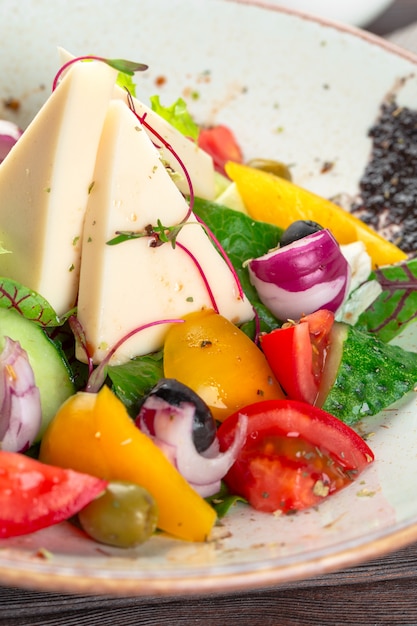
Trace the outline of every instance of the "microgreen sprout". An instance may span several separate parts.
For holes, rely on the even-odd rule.
[[[112,357],[121,346],[124,343],[134,335],[142,331],[152,327],[165,324],[184,323],[184,319],[176,318],[178,319],[168,319],[156,320],[137,327],[129,332],[118,341],[114,345],[109,351],[97,367],[93,370],[89,370],[89,378],[85,390],[86,392],[95,393],[102,387],[105,382],[107,374],[107,368]],[[85,341],[85,347],[88,345]]]
[[[181,158],[170,144],[146,121],[147,114],[146,112],[141,116],[136,112],[133,99],[130,93],[127,90],[127,100],[129,108],[136,117],[143,127],[150,131],[160,145],[154,142],[155,147],[159,150],[162,146],[170,152],[180,165],[186,180],[189,191],[189,205],[187,213],[179,225],[183,225],[191,214],[193,209],[194,201],[194,191],[192,181],[187,169]]]
[[[209,283],[205,274],[198,260],[187,247],[183,245],[179,242],[177,242],[178,247],[184,251],[192,260],[196,266],[200,274],[205,286],[209,296],[212,306],[216,313],[219,313],[219,309],[218,307]]]
[[[99,61],[105,63],[114,69],[124,74],[131,76],[136,72],[141,71],[146,71],[149,67],[145,64],[122,59],[109,59],[94,55],[85,55],[83,56],[75,57],[62,65],[55,77],[53,83],[52,90],[53,92],[56,88],[62,75],[69,66],[79,61]]]
[[[192,213],[194,204],[194,194],[193,185],[187,169],[181,158],[170,144],[146,121],[147,113],[141,116],[136,112],[133,99],[128,90],[127,97],[128,106],[143,126],[152,133],[158,143],[162,145],[172,154],[179,164],[185,176],[189,190],[188,210],[185,216],[178,224],[168,227],[164,226],[158,218],[156,226],[148,225],[143,232],[120,231],[116,232],[116,237],[107,242],[108,245],[113,245],[121,243],[128,240],[144,237],[153,237],[154,241],[153,246],[156,247],[165,243],[170,242],[174,249],[177,242],[177,238],[183,226],[188,223],[188,219]],[[244,293],[238,275],[225,251],[213,233],[200,218],[196,216],[198,222],[206,232],[222,256],[232,274],[238,289],[239,298],[243,299]],[[215,310],[218,311],[218,307],[214,300],[214,296],[204,273],[203,269],[189,250],[182,246],[194,261],[205,284]],[[160,149],[160,145],[154,142],[155,148]]]
[[[68,318],[68,323],[76,341],[84,352],[87,361],[89,377],[93,372],[94,366],[92,356],[89,349],[87,339],[83,328],[76,315],[73,315]]]
[[[115,237],[105,243],[108,245],[116,245],[132,239],[148,237],[152,238],[151,247],[157,247],[165,243],[170,242],[173,248],[175,248],[177,236],[183,225],[182,223],[171,226],[164,226],[158,218],[156,227],[150,224],[145,227],[143,231],[116,231],[116,237]]]

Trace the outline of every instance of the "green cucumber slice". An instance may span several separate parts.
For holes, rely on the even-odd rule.
[[[40,326],[24,317],[13,309],[0,308],[0,352],[4,347],[4,338],[8,337],[19,342],[22,348],[27,352],[29,361],[33,369],[36,384],[40,392],[42,412],[42,425],[37,438],[39,440],[60,406],[75,391],[70,369],[63,354],[58,346],[51,340]]]
[[[398,346],[384,343],[375,336],[361,331],[346,324],[341,324],[345,328],[338,332],[340,339],[343,343],[341,360],[337,370],[336,378],[322,406],[324,410],[334,415],[350,426],[366,416],[375,415],[401,398],[417,385],[417,353],[407,351]]]

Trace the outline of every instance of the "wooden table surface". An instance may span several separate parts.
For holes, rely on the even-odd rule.
[[[162,626],[198,625],[211,626],[304,626],[342,626],[417,625],[417,543],[377,560],[338,572],[273,588],[222,595],[165,598],[151,596],[147,598],[68,595],[0,587],[0,624],[10,626],[78,625],[93,626],[118,626],[139,625]],[[387,12],[369,27],[371,31],[384,36],[417,20],[417,0],[397,0]]]
[[[73,626],[77,625],[94,626],[195,626],[199,625],[210,626],[344,626],[417,625],[417,543],[380,559],[338,572],[324,575],[308,580],[291,583],[279,587],[221,595],[161,597],[119,597],[78,595],[74,596],[9,588],[0,588],[0,624],[7,626]]]

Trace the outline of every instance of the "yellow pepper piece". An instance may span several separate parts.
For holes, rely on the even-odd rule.
[[[289,181],[266,172],[233,162],[228,162],[225,167],[227,175],[236,183],[240,195],[250,216],[257,220],[271,223],[285,229],[296,220],[311,220],[330,230],[340,244],[347,244],[358,240],[364,243],[375,267],[391,264],[407,259],[407,255],[395,245],[389,242],[356,217],[332,202],[298,186]]]
[[[148,436],[140,431],[129,416],[123,404],[108,387],[104,386],[97,394],[80,392],[70,397],[61,407],[47,429],[41,443],[40,458],[43,462],[84,472],[108,480],[125,480],[139,484],[148,490],[156,500],[159,512],[158,528],[179,538],[194,541],[204,541],[208,536],[216,520],[216,512],[185,480]]]
[[[263,400],[284,398],[284,395],[263,353],[247,335],[226,318],[210,309],[206,309],[185,315],[183,324],[172,324],[166,335],[164,347],[164,376],[178,380],[192,389],[206,402],[216,420],[223,421],[230,415],[244,406]]]

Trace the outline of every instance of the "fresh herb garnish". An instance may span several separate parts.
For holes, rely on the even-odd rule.
[[[16,281],[9,278],[0,277],[0,307],[7,308],[15,310],[28,319],[37,323],[42,326],[59,326],[62,322],[48,301],[39,294]]]
[[[176,239],[180,231],[185,224],[184,222],[181,222],[172,226],[164,226],[158,218],[156,226],[150,224],[142,231],[116,231],[116,236],[105,243],[108,245],[117,245],[129,240],[147,237],[152,239],[151,247],[157,247],[169,241],[174,249],[176,244]]]
[[[107,372],[110,380],[112,384],[113,390],[129,411],[132,417],[136,417],[142,398],[150,392],[151,390],[163,376],[163,353],[159,352],[153,354],[137,357],[125,363],[115,366],[109,366]]]
[[[184,323],[184,319],[159,319],[140,326],[127,333],[118,341],[111,348],[103,359],[95,369],[91,370],[85,391],[95,393],[104,385],[108,374],[108,370],[111,359],[119,348],[128,340],[136,334],[154,326],[179,323]],[[82,333],[78,335],[81,336],[83,340],[83,344],[88,361],[92,364],[91,358],[89,354],[88,344],[82,331]],[[81,329],[81,325],[79,325],[78,333]]]
[[[68,67],[77,62],[82,61],[100,61],[108,65],[116,70],[120,73],[130,76],[134,75],[135,72],[140,71],[146,71],[149,67],[145,64],[122,59],[108,59],[103,57],[92,55],[82,55],[84,56],[74,57],[61,66],[54,79],[52,89],[53,92],[56,88],[62,75]]]
[[[182,98],[178,98],[171,106],[163,106],[160,102],[159,95],[150,96],[152,110],[155,112],[167,121],[184,135],[196,141],[198,140],[199,132],[199,127],[194,120],[188,111],[186,103]]]
[[[221,484],[220,490],[215,494],[206,498],[206,500],[215,510],[219,519],[223,518],[229,511],[231,507],[235,505],[237,502],[241,502],[247,504],[247,500],[240,496],[230,493],[228,488],[223,481]]]
[[[136,96],[136,85],[132,78],[133,77],[129,74],[124,73],[120,71],[116,80],[116,84],[123,89],[127,91],[134,97]]]
[[[417,258],[394,265],[379,268],[371,274],[370,279],[377,279],[383,291],[367,310],[360,315],[355,327],[376,335],[384,342],[389,342],[401,332],[411,323],[417,320]]]

